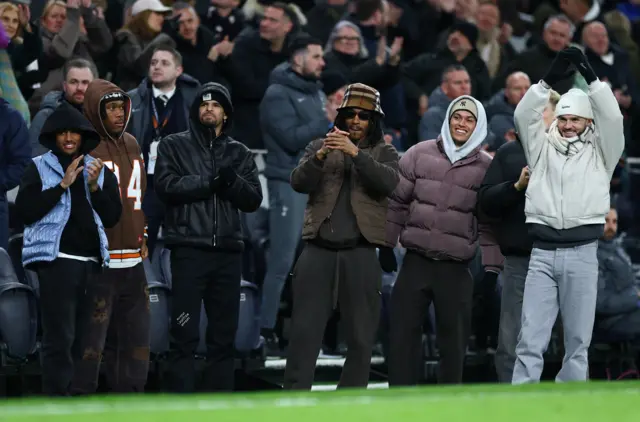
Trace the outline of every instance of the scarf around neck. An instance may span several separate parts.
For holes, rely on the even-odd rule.
[[[562,154],[568,156],[574,155],[581,151],[585,144],[589,143],[593,143],[595,134],[593,125],[588,125],[583,133],[576,137],[570,138],[566,138],[561,135],[557,126],[557,120],[554,120],[550,126],[548,132],[548,138],[553,147]]]

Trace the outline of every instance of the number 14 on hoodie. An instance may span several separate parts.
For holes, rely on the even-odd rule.
[[[127,198],[134,199],[134,210],[141,210],[142,199],[141,178],[141,165],[139,160],[133,160],[133,167],[127,190]],[[120,170],[119,166],[112,161],[105,161],[104,165],[110,169],[115,175],[118,181],[119,188],[121,186]]]

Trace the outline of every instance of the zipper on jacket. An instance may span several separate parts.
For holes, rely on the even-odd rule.
[[[327,216],[327,220],[329,223],[331,233],[335,232],[333,230],[331,218],[332,214],[332,212]]]
[[[214,219],[213,236],[213,246],[216,247],[217,245],[217,227],[218,223],[217,218],[217,197],[216,193],[213,194],[214,208],[214,216],[213,221]],[[213,168],[214,172],[218,170],[217,169],[215,158],[215,154],[214,152],[213,145],[212,132],[210,130],[210,136],[209,147],[212,159]]]

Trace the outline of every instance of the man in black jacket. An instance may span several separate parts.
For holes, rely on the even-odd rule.
[[[499,221],[494,227],[497,240],[505,259],[502,277],[502,291],[498,345],[495,357],[495,361],[499,382],[511,383],[516,354],[515,350],[520,329],[522,307],[525,283],[532,246],[525,223],[525,193],[529,178],[529,171],[521,142],[517,140],[505,144],[499,148],[486,173],[478,195],[478,205],[486,215]]]
[[[199,341],[200,308],[203,300],[209,323],[207,329],[207,367],[204,378],[207,390],[232,391],[234,386],[234,341],[238,320],[243,241],[239,212],[255,212],[262,202],[262,192],[254,159],[248,148],[224,133],[231,123],[233,112],[229,91],[217,82],[203,85],[191,107],[189,131],[168,136],[160,142],[155,173],[155,188],[160,199],[166,205],[165,228],[165,243],[171,250],[172,292],[171,348],[170,355],[170,389],[179,392],[191,392],[195,390],[194,353]]]

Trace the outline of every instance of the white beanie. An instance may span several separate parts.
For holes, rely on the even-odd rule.
[[[593,113],[588,95],[580,89],[572,88],[566,93],[562,95],[555,109],[555,116],[557,117],[565,115],[573,115],[588,119],[594,119]]]

